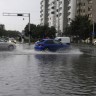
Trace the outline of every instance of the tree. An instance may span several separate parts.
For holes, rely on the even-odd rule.
[[[14,31],[10,30],[6,30],[5,33],[6,31],[5,35],[6,34],[5,36],[10,37],[14,37],[15,38],[21,35],[22,34],[18,31],[16,31],[12,30]]]
[[[84,40],[89,37],[90,37],[90,33],[92,29],[91,26],[91,22],[88,18],[88,16],[82,16],[78,15],[80,16],[76,16],[74,20],[72,20],[72,23],[71,21],[70,26],[66,27],[66,30],[65,35],[76,36],[80,37],[79,38],[79,39],[83,39]]]
[[[5,30],[0,29],[0,37],[2,37],[4,35],[5,31]]]
[[[34,33],[36,29],[36,25],[32,24],[30,24],[30,33],[29,31],[29,24],[27,24],[24,29],[25,35],[28,36],[29,36],[29,33],[32,37],[33,34],[34,37]]]
[[[56,29],[52,26],[51,28],[46,25],[44,26],[37,25],[37,26],[33,24],[30,24],[30,32],[31,30],[30,34],[33,39],[43,38],[48,37],[52,38],[55,37],[56,31]],[[24,30],[25,32],[25,36],[28,36],[29,35],[28,30],[28,24],[27,24]]]

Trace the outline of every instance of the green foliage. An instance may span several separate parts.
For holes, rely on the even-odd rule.
[[[1,29],[0,30],[0,37],[2,37],[5,33],[5,31]]]
[[[32,24],[30,24],[30,29],[31,31],[29,33],[29,25],[28,23],[25,27],[24,32],[25,32],[25,36],[30,36],[28,35],[33,33],[34,36],[34,30],[36,30],[36,25]]]
[[[21,35],[21,33],[17,31],[7,30],[0,29],[0,37],[17,37]]]
[[[25,34],[24,38],[26,41],[26,43],[29,39],[29,33],[31,37],[31,41],[37,40],[37,39],[49,37],[50,38],[54,38],[56,33],[56,31],[54,27],[49,28],[49,27],[45,25],[46,26],[42,26],[38,25],[37,26],[33,24],[30,24],[30,33],[29,30],[29,24],[27,24],[24,29],[24,36]],[[20,32],[16,31],[8,30],[0,29],[0,37],[12,37],[16,38],[17,37],[21,37],[22,35]]]
[[[33,24],[30,24],[30,33],[29,32],[29,31],[28,27],[29,29],[28,25],[29,24],[27,24],[24,30],[25,34],[25,36],[29,36],[29,34],[31,35],[31,38],[35,39],[48,37],[53,38],[55,37],[56,31],[54,27],[49,28],[49,27],[45,25],[46,26],[42,26],[38,25],[37,26]]]
[[[92,29],[91,24],[92,26],[90,19],[89,21],[88,16],[76,16],[74,20],[71,22],[70,26],[66,27],[65,35],[76,36],[80,37],[79,38],[79,39],[83,39],[84,40],[89,37],[90,37],[90,32],[92,32]]]
[[[21,34],[21,33],[17,31],[7,30],[6,33],[7,36],[10,37],[15,37],[13,38],[20,36]]]

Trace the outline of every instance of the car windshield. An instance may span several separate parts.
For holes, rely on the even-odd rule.
[[[63,44],[59,41],[57,40],[54,40],[54,43],[57,44]]]

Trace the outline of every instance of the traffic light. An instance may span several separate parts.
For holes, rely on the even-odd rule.
[[[23,16],[23,14],[17,14],[17,16]]]

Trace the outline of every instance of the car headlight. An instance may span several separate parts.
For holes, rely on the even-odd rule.
[[[11,40],[8,41],[11,42]]]

